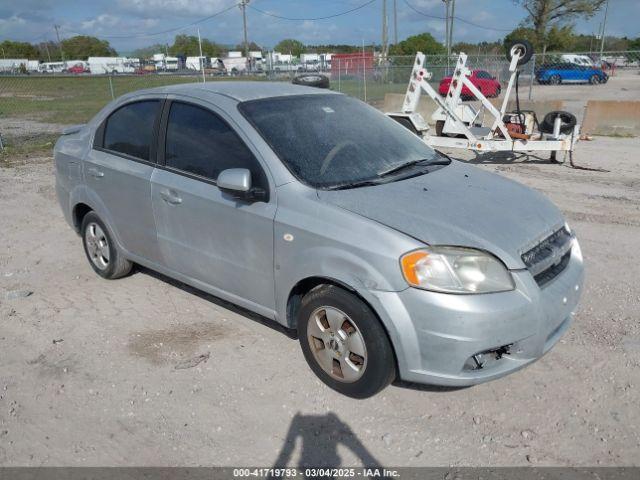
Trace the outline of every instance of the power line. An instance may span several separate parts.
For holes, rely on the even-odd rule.
[[[310,18],[297,18],[287,17],[276,14],[271,13],[260,9],[252,5],[248,5],[248,7],[264,15],[276,18],[285,20],[298,21],[311,21],[328,19],[337,17],[348,14],[361,9],[373,3],[378,0],[370,0],[358,6],[348,10],[338,13],[326,16]]]
[[[474,23],[456,16],[455,19],[466,24],[477,27],[478,28],[495,31],[499,31],[510,32],[514,29],[512,28],[506,29],[491,27],[489,27]]]
[[[514,29],[505,29],[499,28],[489,27],[471,22],[465,19],[456,16],[452,17],[459,21],[472,26],[483,29],[495,31],[502,31],[509,32]],[[447,18],[439,16],[428,14],[417,9],[406,0],[403,0],[406,5],[412,10],[416,13],[425,17],[440,20],[444,20]]]

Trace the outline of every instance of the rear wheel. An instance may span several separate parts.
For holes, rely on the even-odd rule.
[[[494,97],[498,98],[501,93],[501,86],[497,86],[496,88]]]
[[[561,78],[559,75],[555,74],[550,77],[548,83],[552,85],[559,85],[561,82]]]
[[[132,270],[132,263],[122,256],[121,252],[118,251],[110,231],[105,224],[98,216],[95,212],[88,212],[83,219],[81,229],[84,249],[90,264],[95,272],[102,277],[108,279],[116,279],[126,275]]]
[[[327,385],[340,393],[355,398],[366,398],[374,395],[391,383],[395,377],[395,359],[391,344],[385,331],[374,312],[356,295],[333,285],[323,285],[314,289],[303,298],[298,317],[299,338],[306,361],[317,376]]]

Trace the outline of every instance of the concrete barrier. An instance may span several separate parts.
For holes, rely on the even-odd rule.
[[[636,136],[640,135],[640,101],[609,101],[589,100],[586,105],[586,109],[582,125],[582,132],[586,134],[602,135]]]

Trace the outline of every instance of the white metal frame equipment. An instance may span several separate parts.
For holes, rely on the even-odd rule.
[[[443,99],[428,82],[432,75],[424,66],[425,55],[418,51],[412,70],[401,113],[388,113],[392,118],[405,117],[411,122],[415,131],[422,134],[423,141],[432,147],[457,148],[478,151],[551,151],[551,158],[555,160],[555,152],[572,152],[579,138],[580,126],[576,124],[570,133],[561,133],[561,117],[555,117],[553,132],[547,134],[533,131],[533,121],[528,122],[527,134],[515,134],[507,128],[504,119],[510,96],[518,75],[518,64],[524,53],[513,47],[509,69],[511,73],[500,110],[495,107],[470,80],[471,70],[466,66],[467,55],[460,52],[447,94]],[[442,135],[432,135],[423,119],[416,111],[420,97],[423,91],[439,106],[432,118],[445,119]],[[462,103],[461,96],[464,85],[481,103],[482,107],[478,112],[470,105]],[[491,127],[486,127],[477,121],[483,108],[494,118]]]

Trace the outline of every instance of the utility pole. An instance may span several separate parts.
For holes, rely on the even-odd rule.
[[[61,43],[59,34],[59,30],[60,26],[58,25],[54,25],[54,30],[55,28],[58,44],[61,54],[61,58],[62,62],[65,62],[64,52],[63,51]]]
[[[244,41],[244,55],[248,62],[249,59],[249,53],[248,36],[247,29],[246,10],[246,6],[250,0],[241,0],[239,5],[242,11],[243,19]]]
[[[448,57],[450,54],[450,50],[448,42],[449,42],[449,26],[450,0],[442,0],[445,5],[445,45],[447,52]]]
[[[394,31],[394,45],[398,45],[398,39],[397,18],[397,0],[393,0],[393,17],[394,27],[393,25]]]
[[[198,35],[199,49],[200,58],[199,56],[199,64],[201,68],[202,72],[202,79],[203,83],[206,83],[205,71],[205,62],[203,56],[201,40],[200,31],[198,27],[197,31]]]
[[[455,0],[450,0],[451,6],[450,16],[449,35],[448,43],[449,51],[449,55],[451,55],[452,44],[453,38],[453,27],[455,11]]]
[[[388,51],[388,38],[387,15],[387,4],[386,0],[382,0],[382,41],[381,48],[382,52],[381,52],[383,60],[386,59]]]
[[[600,61],[602,61],[603,54],[605,41],[605,35],[607,16],[608,10],[609,0],[607,0],[605,6],[604,18],[602,26],[601,38],[600,53]]]
[[[51,63],[51,57],[50,52],[48,46],[49,41],[47,40],[45,40],[44,44],[48,59],[49,63]]]

